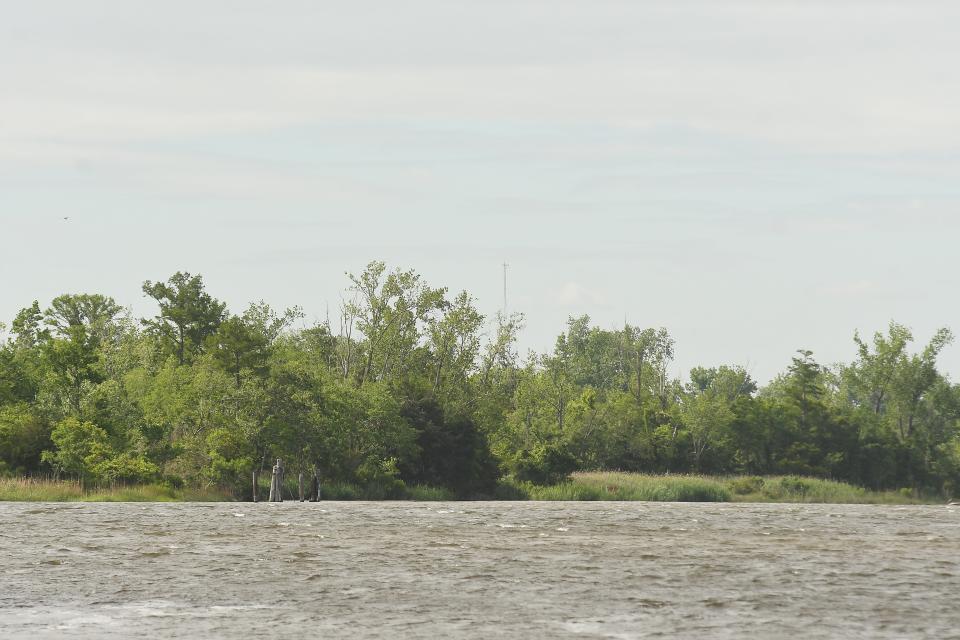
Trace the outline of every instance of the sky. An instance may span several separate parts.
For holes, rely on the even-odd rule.
[[[279,308],[300,304],[310,324],[338,311],[347,278],[372,260],[418,271],[430,285],[469,290],[489,317],[503,307],[503,263],[509,263],[507,308],[526,315],[522,349],[549,349],[570,315],[588,314],[600,327],[666,327],[677,341],[676,376],[696,365],[741,365],[763,382],[785,369],[796,349],[809,347],[824,364],[854,359],[853,332],[870,335],[895,320],[912,328],[921,344],[941,325],[960,331],[956,244],[960,238],[960,3],[934,0],[914,3],[875,0],[785,1],[450,0],[370,1],[58,1],[9,2],[0,25],[0,319],[7,321],[36,298],[43,306],[60,293],[98,292],[112,296],[141,316],[155,313],[140,286],[182,270],[202,274],[210,292],[238,312],[260,298]],[[960,377],[960,345],[942,354],[942,371]]]

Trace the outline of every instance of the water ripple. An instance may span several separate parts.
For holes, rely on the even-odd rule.
[[[960,628],[960,560],[960,509],[834,505],[748,505],[553,503],[360,503],[209,505],[183,504],[106,504],[63,505],[0,503],[0,555],[4,565],[0,588],[0,638],[265,637],[300,639],[307,637],[530,638],[578,637],[949,638]]]

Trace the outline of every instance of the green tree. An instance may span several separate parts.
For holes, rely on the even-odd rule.
[[[748,397],[756,390],[756,386],[744,369],[723,366],[719,368],[694,368],[690,374],[691,381],[681,404],[681,418],[690,441],[690,448],[694,470],[700,472],[704,454],[709,451],[718,452],[728,446],[733,438],[731,428],[737,416],[733,405],[739,398]]]
[[[223,321],[210,340],[213,346],[212,353],[225,371],[234,377],[236,388],[240,388],[242,384],[242,375],[245,371],[257,375],[263,375],[267,368],[270,343],[268,338],[254,325],[242,317],[232,316]]]
[[[85,480],[94,477],[93,468],[111,458],[114,453],[110,446],[107,432],[90,422],[83,422],[74,417],[69,417],[57,424],[51,434],[51,439],[55,447],[54,451],[44,451],[42,455],[43,461],[50,464],[58,474],[62,473]]]
[[[286,328],[303,315],[299,308],[288,309],[282,316],[278,316],[265,302],[252,304],[242,316],[227,316],[220,325],[217,331],[208,340],[211,352],[223,368],[234,377],[237,389],[241,388],[244,371],[262,377],[267,373],[271,350]]]
[[[907,344],[913,340],[911,332],[901,325],[891,322],[886,336],[880,332],[876,332],[873,337],[873,349],[860,337],[859,333],[855,333],[854,338],[858,351],[858,360],[843,371],[848,379],[855,394],[855,401],[867,406],[877,415],[881,415],[885,408],[891,386],[897,370],[905,355]]]
[[[0,405],[0,475],[9,474],[24,474],[37,469],[41,461],[42,452],[51,445],[49,424],[26,403]]]
[[[97,294],[66,294],[57,297],[51,302],[51,306],[44,312],[44,321],[57,334],[64,336],[70,335],[76,327],[84,327],[87,338],[91,343],[92,347],[97,348],[108,336],[115,319],[122,309],[112,298]]]
[[[371,262],[360,276],[348,274],[356,301],[347,305],[350,317],[356,318],[357,326],[365,338],[364,347],[365,355],[363,367],[359,375],[358,384],[362,386],[366,381],[382,381],[402,379],[408,376],[412,353],[421,340],[421,328],[443,304],[446,289],[431,289],[415,271],[394,271],[387,273],[383,262]]]
[[[31,306],[21,309],[13,321],[11,329],[16,336],[17,344],[23,347],[31,347],[35,346],[49,337],[49,330],[43,325],[44,316],[40,308],[38,301],[34,301]]]
[[[167,352],[176,355],[178,363],[182,365],[189,359],[202,352],[206,340],[216,332],[224,318],[225,305],[208,294],[204,289],[202,277],[185,272],[177,272],[166,282],[144,282],[142,289],[145,294],[155,300],[159,306],[160,312],[154,319],[142,321],[144,325],[161,340]]]
[[[47,339],[42,348],[42,353],[48,364],[51,375],[57,382],[57,390],[63,390],[69,407],[74,416],[81,413],[81,403],[84,395],[85,385],[99,383],[102,379],[99,354],[96,345],[96,340],[92,338],[84,325],[68,326],[65,336]]]
[[[442,391],[444,382],[464,386],[475,369],[480,347],[479,331],[483,322],[483,316],[477,311],[471,296],[466,291],[459,293],[452,303],[441,302],[442,316],[429,318],[427,326],[428,346],[432,354],[432,392],[437,395]]]
[[[891,388],[892,402],[895,408],[898,433],[904,441],[913,437],[922,402],[940,378],[935,364],[941,350],[953,340],[952,333],[947,329],[940,329],[931,340],[921,353],[908,356],[904,354],[900,357],[897,369],[893,376]]]

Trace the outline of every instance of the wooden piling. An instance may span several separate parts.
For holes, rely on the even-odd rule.
[[[284,470],[282,461],[279,457],[273,468],[271,484],[270,501],[273,502],[283,502],[283,478]]]
[[[252,474],[252,500],[254,503],[258,502],[258,473],[255,469]]]
[[[298,476],[298,493],[299,493],[298,497],[300,502],[305,502],[304,491],[303,474],[301,471]]]

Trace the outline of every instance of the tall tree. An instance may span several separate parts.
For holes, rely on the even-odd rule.
[[[446,288],[432,289],[413,271],[393,271],[387,274],[384,262],[370,262],[360,276],[348,274],[357,302],[351,302],[350,315],[357,318],[357,326],[365,338],[365,361],[357,382],[362,386],[365,382],[386,380],[390,376],[405,376],[411,353],[420,341],[422,325],[441,307],[446,292]]]
[[[937,358],[942,349],[952,341],[954,335],[946,328],[938,330],[922,352],[908,356],[902,354],[892,381],[892,399],[896,408],[897,430],[902,439],[909,440],[914,434],[921,403],[940,378],[936,365]]]
[[[466,291],[459,293],[452,303],[442,302],[443,315],[429,319],[427,332],[433,359],[432,388],[434,394],[440,393],[443,380],[449,380],[465,384],[469,375],[473,372],[479,352],[480,342],[479,330],[484,318],[476,309],[473,298]]]
[[[181,365],[198,353],[202,352],[205,341],[216,332],[223,320],[226,306],[208,294],[204,289],[202,276],[193,276],[187,272],[177,272],[166,282],[145,282],[142,288],[144,293],[155,300],[161,311],[155,318],[142,322],[161,339],[168,351],[174,354]]]
[[[265,302],[251,304],[242,316],[228,316],[208,340],[209,345],[215,358],[227,372],[233,375],[237,389],[241,388],[243,372],[249,372],[262,377],[267,370],[270,350],[286,328],[303,315],[299,308],[287,309],[283,315],[277,315]]]
[[[98,294],[66,294],[57,297],[51,302],[51,306],[44,313],[45,322],[57,333],[61,335],[67,335],[73,328],[82,326],[90,340],[97,346],[106,338],[111,325],[122,309],[112,298]]]

